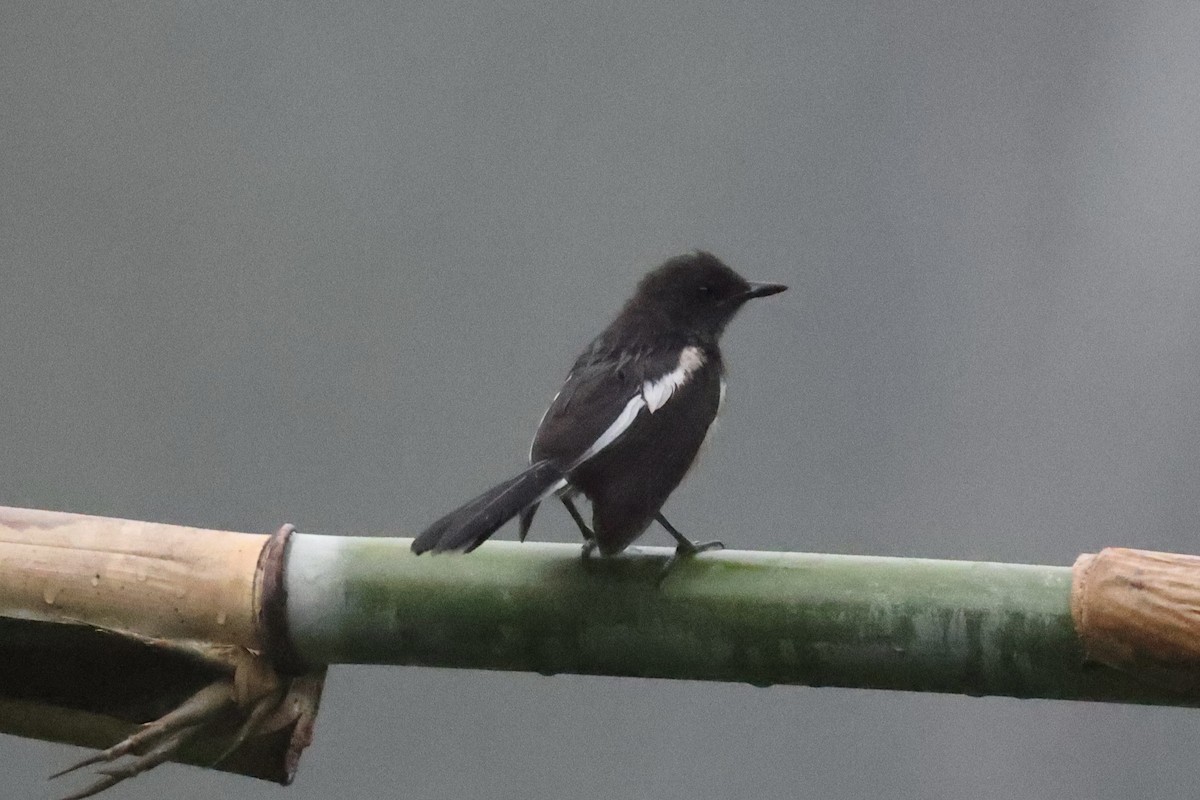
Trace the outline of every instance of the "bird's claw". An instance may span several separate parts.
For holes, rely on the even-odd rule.
[[[725,545],[722,541],[717,540],[701,543],[693,542],[683,538],[677,545],[673,554],[667,560],[659,574],[658,583],[661,584],[672,570],[683,560],[704,552],[724,549]]]

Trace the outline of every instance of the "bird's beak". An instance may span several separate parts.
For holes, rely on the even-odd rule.
[[[786,290],[787,286],[780,284],[755,282],[751,282],[748,289],[742,296],[746,299],[764,297],[780,293]]]

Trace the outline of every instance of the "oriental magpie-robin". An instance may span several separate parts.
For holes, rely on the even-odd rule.
[[[688,471],[715,420],[725,392],[724,369],[718,343],[725,326],[747,300],[785,291],[785,285],[748,282],[710,253],[698,252],[670,259],[644,277],[617,317],[581,354],[541,420],[531,447],[529,468],[431,524],[412,543],[414,553],[474,550],[511,518],[520,515],[520,537],[523,542],[539,503],[552,494],[559,497],[585,537],[584,553],[618,554],[657,520],[677,541],[676,557],[721,547],[721,542],[696,544],[677,531],[660,512],[663,504]],[[593,509],[590,528],[573,501],[578,494],[588,498]]]

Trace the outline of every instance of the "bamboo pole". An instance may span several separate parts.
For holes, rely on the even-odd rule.
[[[758,685],[793,684],[1194,706],[1200,701],[1200,559],[1190,556],[1106,548],[1067,567],[788,553],[718,552],[687,559],[660,581],[667,548],[637,548],[621,557],[581,559],[579,545],[490,543],[468,556],[413,556],[408,539],[296,535],[288,525],[270,536],[0,507],[0,731],[108,748],[77,767],[135,757],[71,797],[86,797],[167,759],[202,762],[287,783],[312,732],[326,663],[368,663],[742,682]]]
[[[638,547],[622,558],[582,560],[577,545],[492,542],[469,556],[413,556],[407,539],[299,534],[273,537],[0,507],[0,616],[92,625],[148,637],[242,646],[295,673],[301,664],[379,663],[785,684],[798,684],[1192,705],[1200,660],[1200,625],[1200,558],[1110,549],[1066,567],[787,553],[718,552],[687,560],[660,584],[658,571],[670,550]]]
[[[1064,567],[829,555],[724,551],[690,559],[659,584],[658,572],[671,550],[651,547],[619,558],[582,560],[577,545],[490,543],[468,556],[412,556],[407,540],[303,535],[292,540],[287,575],[290,637],[301,657],[324,663],[378,663],[741,682],[757,685],[791,684],[1195,706],[1200,696],[1089,661],[1071,615],[1073,568]],[[1200,583],[1199,569],[1190,572],[1193,584]]]

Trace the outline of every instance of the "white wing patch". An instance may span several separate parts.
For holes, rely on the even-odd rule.
[[[652,413],[663,407],[677,389],[684,385],[694,372],[705,363],[703,352],[698,347],[690,346],[681,350],[678,366],[673,370],[655,381],[644,381],[642,395],[645,400],[647,409]]]
[[[560,389],[551,400],[535,428],[535,435],[530,445],[528,459],[531,464],[533,463],[533,450],[536,443],[537,437],[536,431],[539,431],[547,416],[550,409],[561,395],[562,389]],[[569,373],[567,380],[569,381],[571,377]]]
[[[592,457],[613,442],[629,427],[640,412],[647,405],[644,396],[640,393],[629,400],[623,410],[614,421],[586,451],[571,465],[572,469]]]
[[[614,421],[600,436],[571,466],[571,469],[586,461],[611,444],[623,433],[627,430],[644,408],[652,414],[663,407],[670,398],[705,362],[703,353],[698,347],[690,346],[684,348],[680,354],[679,362],[675,369],[654,381],[645,381],[640,392],[631,398]]]
[[[568,485],[568,481],[564,478],[558,481],[539,496],[535,502],[539,503],[551,495],[561,493]]]

